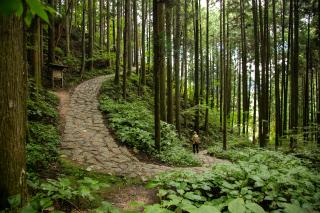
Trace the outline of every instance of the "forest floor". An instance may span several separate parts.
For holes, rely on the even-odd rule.
[[[94,78],[90,80],[83,82],[74,88],[69,90],[59,90],[55,92],[60,100],[60,104],[59,108],[60,114],[60,122],[62,129],[61,157],[72,162],[82,166],[88,171],[94,171],[112,175],[122,176],[132,178],[137,178],[145,182],[151,177],[161,172],[183,170],[190,170],[198,173],[206,171],[213,165],[217,163],[224,163],[227,161],[208,156],[206,150],[202,150],[197,156],[202,163],[202,167],[172,167],[152,162],[141,160],[141,156],[129,148],[118,143],[114,138],[112,132],[108,128],[107,122],[99,108],[98,96],[100,88],[103,82],[114,75],[107,75]],[[118,207],[127,209],[131,199],[153,204],[157,200],[154,190],[146,189],[142,186],[135,185],[118,188],[104,196]]]

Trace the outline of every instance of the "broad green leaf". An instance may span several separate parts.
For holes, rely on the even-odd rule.
[[[190,200],[197,201],[201,201],[205,200],[202,196],[195,194],[192,192],[186,192],[188,193],[184,194],[184,197]]]
[[[246,206],[246,208],[250,210],[252,213],[265,213],[264,209],[259,205],[255,203],[251,202],[247,202],[245,206]]]
[[[197,207],[190,203],[186,202],[182,202],[180,206],[179,207],[180,209],[188,212],[193,212],[197,210]]]
[[[189,212],[192,213],[220,213],[220,212],[216,207],[207,205],[202,205],[201,207],[195,210]]]
[[[39,0],[26,0],[27,3],[29,7],[32,12],[32,13],[37,15],[43,20],[48,23],[49,23],[49,21],[47,13],[46,14],[45,9],[44,7]]]
[[[21,203],[21,195],[19,194],[13,196],[11,196],[8,198],[8,202],[9,202],[11,208],[17,208]]]
[[[246,209],[244,204],[244,200],[242,198],[238,198],[233,200],[228,204],[228,209],[230,212],[231,213],[245,213]]]
[[[37,213],[38,211],[34,209],[31,205],[29,205],[25,207],[21,210],[21,213]]]
[[[2,14],[9,15],[15,13],[17,13],[17,15],[22,14],[20,11],[23,9],[22,1],[20,0],[1,0],[0,3],[0,13]]]
[[[289,213],[306,213],[307,211],[299,206],[292,204],[285,204],[286,208],[285,206],[284,212]]]
[[[168,194],[168,191],[163,189],[160,189],[158,193],[158,196],[161,198]]]
[[[235,187],[235,185],[233,184],[227,183],[229,182],[224,181],[222,185],[224,187],[230,189],[234,189]]]
[[[177,192],[181,195],[182,195],[186,192],[182,189],[178,189]]]
[[[144,213],[171,213],[173,212],[167,209],[161,208],[159,204],[155,204],[155,205],[148,206],[144,209]]]
[[[41,208],[44,209],[45,209],[53,205],[53,203],[51,199],[49,198],[41,198],[40,203]]]

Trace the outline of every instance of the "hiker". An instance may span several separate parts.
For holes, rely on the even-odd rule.
[[[192,137],[193,149],[194,154],[197,153],[199,153],[199,149],[200,139],[196,131],[194,131],[194,133]]]

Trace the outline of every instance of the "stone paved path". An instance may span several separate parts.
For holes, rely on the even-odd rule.
[[[61,106],[68,109],[65,114],[65,125],[61,150],[62,150],[62,156],[84,166],[88,170],[92,170],[105,173],[135,177],[140,177],[144,179],[161,172],[182,169],[190,169],[197,172],[202,172],[208,169],[212,164],[216,163],[225,162],[225,161],[208,156],[205,150],[198,154],[199,158],[203,163],[202,167],[182,168],[176,168],[148,163],[139,161],[125,146],[119,146],[113,138],[109,130],[105,125],[105,121],[102,114],[98,108],[98,104],[97,96],[102,82],[111,77],[112,75],[95,78],[84,82],[77,86],[71,96],[68,106]]]

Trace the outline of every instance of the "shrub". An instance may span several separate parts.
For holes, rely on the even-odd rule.
[[[137,149],[168,164],[183,166],[192,165],[198,165],[199,163],[193,156],[182,147],[183,143],[178,137],[173,126],[164,122],[161,123],[161,153],[157,152],[154,146],[154,126],[152,113],[146,108],[147,104],[143,101],[139,100],[130,103],[121,100],[115,101],[106,96],[102,96],[100,100],[100,109],[107,113],[110,127],[114,130],[117,138],[120,142]]]
[[[26,152],[27,150],[27,164],[28,172],[37,172],[41,170],[46,169],[53,163],[57,160],[58,156],[58,145],[60,141],[59,133],[57,129],[57,125],[58,113],[56,108],[58,105],[58,98],[51,93],[43,89],[39,88],[37,89],[31,80],[29,83],[29,97],[27,102],[28,122]]]
[[[315,212],[320,210],[320,178],[319,174],[308,169],[301,160],[289,155],[284,155],[278,152],[262,150],[252,150],[248,149],[249,154],[242,158],[246,161],[240,160],[235,163],[225,164],[218,164],[209,172],[202,174],[197,174],[190,172],[178,172],[160,175],[148,185],[151,187],[161,187],[157,195],[162,199],[161,206],[173,210],[181,209],[188,212],[193,212],[204,206],[212,206],[216,208],[216,212],[253,212],[276,211],[294,212],[291,210],[296,210],[296,212]]]
[[[27,149],[27,165],[29,171],[38,171],[44,169],[48,167],[50,163],[52,163],[56,161],[58,157],[58,146],[60,139],[58,132],[55,126],[48,124],[43,124],[36,122],[29,122],[28,127],[28,137],[26,149]]]

